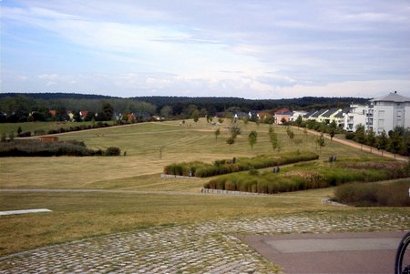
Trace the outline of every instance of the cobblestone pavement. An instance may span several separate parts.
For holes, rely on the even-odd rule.
[[[343,231],[371,231],[402,230],[410,227],[410,216],[397,213],[380,213],[367,215],[319,215],[311,216],[295,215],[291,216],[207,222],[198,224],[181,225],[121,233],[41,248],[0,258],[0,273],[84,273],[88,272],[97,273],[274,273],[279,271],[278,267],[270,263],[238,239],[235,235],[240,234],[310,233],[321,233]]]

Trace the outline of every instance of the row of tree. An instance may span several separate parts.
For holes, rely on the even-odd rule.
[[[392,153],[406,156],[410,156],[410,131],[401,127],[397,127],[387,133],[384,131],[377,135],[373,130],[365,130],[364,125],[358,125],[355,132],[346,132],[333,121],[331,123],[319,122],[313,120],[303,121],[301,117],[289,124],[310,129],[329,135],[331,139],[337,134],[344,134],[346,138],[371,147],[381,150],[386,150]],[[322,142],[322,138],[318,140],[318,146]]]
[[[410,156],[410,131],[400,127],[397,127],[387,133],[384,131],[377,136],[373,130],[368,130],[366,131],[363,125],[359,125],[355,132],[346,133],[346,138],[351,139],[361,144],[364,144],[375,148],[379,150],[386,150],[392,153],[406,156]]]

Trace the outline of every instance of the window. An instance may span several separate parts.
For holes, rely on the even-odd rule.
[[[383,110],[379,110],[378,113],[379,118],[380,117],[384,117],[385,111]]]

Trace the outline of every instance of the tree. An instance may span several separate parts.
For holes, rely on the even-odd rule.
[[[165,105],[167,106],[162,107],[160,111],[160,115],[165,118],[169,118],[172,114],[173,110],[171,106]]]
[[[402,150],[404,145],[402,136],[401,136],[399,131],[395,129],[390,135],[390,140],[389,149],[393,154],[397,154],[398,153]]]
[[[191,118],[195,121],[193,122],[197,123],[199,119],[199,114],[200,114],[198,110],[196,108],[192,113]]]
[[[251,147],[252,150],[254,148],[252,147],[256,144],[257,140],[257,132],[255,131],[251,131],[249,135],[248,136],[248,141]]]
[[[217,143],[218,136],[221,134],[219,133],[221,133],[219,128],[215,130],[214,135],[215,133],[215,139]]]
[[[241,130],[239,126],[235,124],[230,128],[231,137],[232,136],[234,138],[238,137],[236,136],[239,135],[241,134]]]
[[[278,150],[279,152],[280,148],[280,144],[276,133],[274,132],[272,127],[270,127],[269,132],[270,141],[272,145],[273,150]]]
[[[361,144],[365,143],[366,139],[366,134],[364,125],[360,124],[356,127],[356,128],[354,140],[357,142],[361,143]]]
[[[332,141],[334,136],[335,136],[337,128],[337,125],[334,119],[330,124],[329,127],[329,133],[331,141]]]
[[[325,141],[323,133],[321,133],[321,135],[317,138],[316,142],[319,147],[319,151],[321,151],[321,148],[325,146]]]
[[[388,144],[388,138],[386,132],[383,130],[381,134],[377,137],[376,142],[376,146],[378,150],[382,150],[382,154],[383,156],[383,151],[387,148]]]
[[[302,124],[303,120],[302,121],[302,117],[300,114],[295,121],[296,124],[299,128]]]
[[[114,110],[111,104],[107,102],[104,102],[102,105],[102,113],[103,117],[100,117],[100,120],[111,120],[113,116]]]
[[[372,148],[375,146],[376,142],[376,137],[374,131],[371,129],[370,129],[367,134],[366,139],[366,144],[370,146],[370,151],[372,151]]]
[[[293,140],[294,138],[294,132],[289,128],[291,127],[287,127],[287,130],[286,131],[288,136],[290,140]]]

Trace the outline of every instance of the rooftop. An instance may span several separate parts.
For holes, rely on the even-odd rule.
[[[392,92],[387,95],[382,97],[372,99],[371,101],[376,102],[382,102],[380,101],[387,102],[398,102],[402,103],[406,102],[410,102],[410,98],[399,95],[397,92]]]

